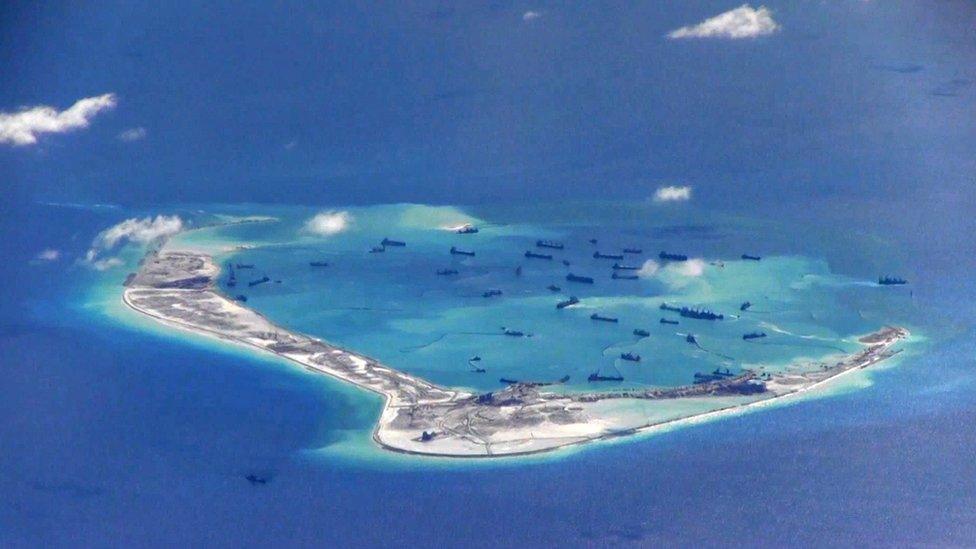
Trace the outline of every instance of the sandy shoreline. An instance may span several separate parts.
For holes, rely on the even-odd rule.
[[[888,327],[859,340],[865,349],[821,370],[760,377],[751,371],[734,379],[684,387],[619,393],[603,392],[558,395],[544,392],[537,387],[514,385],[498,392],[479,395],[445,388],[388,367],[371,358],[277,326],[262,315],[217,292],[214,283],[221,270],[208,255],[195,251],[158,249],[147,255],[139,272],[131,275],[121,299],[124,305],[163,324],[201,335],[239,344],[284,358],[310,371],[331,376],[383,396],[385,405],[371,437],[378,445],[390,451],[429,456],[475,458],[528,455],[586,443],[663,430],[745,412],[817,389],[851,372],[864,369],[893,355],[892,346],[909,335],[905,329]],[[735,403],[715,409],[680,414],[678,404],[707,406],[716,397],[727,397]],[[613,410],[620,403],[644,407],[629,413]]]

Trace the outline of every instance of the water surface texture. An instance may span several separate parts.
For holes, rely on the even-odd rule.
[[[117,105],[69,132],[44,134],[32,145],[0,144],[0,256],[0,546],[457,546],[976,545],[976,343],[976,185],[975,9],[971,1],[766,1],[779,28],[772,34],[741,40],[667,38],[669,32],[737,7],[738,2],[700,1],[632,4],[394,3],[365,7],[348,4],[46,5],[15,1],[0,5],[0,113],[43,104],[63,111],[81,98],[114,93]],[[787,367],[796,359],[819,360],[855,347],[856,336],[893,323],[913,332],[898,358],[803,399],[695,425],[531,457],[481,461],[420,458],[380,451],[369,437],[382,405],[379,397],[272,357],[163,327],[123,307],[120,286],[145,252],[143,241],[98,250],[99,267],[85,256],[106,228],[159,215],[178,216],[188,227],[253,214],[278,220],[181,233],[170,244],[208,249],[224,263],[254,263],[237,275],[252,307],[284,326],[332,341],[441,384],[489,392],[503,376],[547,381],[569,375],[566,391],[588,390],[587,374],[616,365],[626,379],[619,386],[675,386],[713,368]],[[643,249],[623,262],[642,266],[663,250],[702,260],[689,270],[661,263],[638,280],[611,280],[611,260],[595,260],[592,252],[619,253],[625,246]],[[711,308],[728,319],[661,325],[660,302]],[[303,230],[309,218],[329,211],[348,214],[347,229],[324,237]],[[552,262],[523,257],[539,238],[567,244]],[[687,201],[654,202],[658,187],[691,186]],[[404,249],[368,254],[383,236],[408,242]],[[569,285],[567,270],[595,278],[593,287]],[[906,287],[878,287],[881,274],[906,277]],[[580,305],[557,312],[554,304],[566,294],[580,297]],[[474,223],[479,233],[460,236],[444,228]],[[616,325],[590,321],[593,312],[620,318]],[[620,363],[620,352],[641,354],[640,364]],[[474,258],[449,255],[451,246],[477,252]],[[486,373],[473,373],[467,361],[476,354]],[[740,336],[754,330],[769,337],[747,343]],[[502,326],[533,335],[506,338]],[[251,275],[273,281],[248,288]],[[693,331],[702,349],[684,342]]]

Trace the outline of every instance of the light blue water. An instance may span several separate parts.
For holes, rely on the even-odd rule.
[[[612,386],[672,386],[690,383],[695,372],[762,366],[778,370],[800,359],[816,359],[857,349],[856,337],[892,322],[909,320],[914,309],[908,288],[879,287],[872,281],[833,274],[824,260],[796,255],[767,255],[759,262],[739,259],[740,251],[759,253],[775,248],[772,243],[753,240],[754,228],[688,209],[683,215],[684,225],[667,225],[661,207],[649,203],[633,206],[630,219],[609,218],[602,224],[548,222],[542,214],[521,223],[497,223],[457,209],[408,205],[348,209],[352,221],[346,231],[325,237],[310,235],[301,227],[313,213],[302,209],[273,209],[280,222],[198,231],[176,239],[171,246],[191,245],[219,252],[222,263],[251,264],[255,269],[238,269],[239,286],[224,289],[229,295],[246,294],[248,304],[284,325],[371,355],[393,366],[447,385],[492,390],[501,386],[499,379],[555,380],[569,374],[568,390],[593,388],[585,379],[592,371],[621,372],[626,382]],[[619,255],[625,246],[644,250],[642,254],[629,254],[620,263],[642,267],[649,260],[657,272],[644,272],[639,280],[612,280],[612,260],[592,258],[595,250]],[[713,309],[729,317],[722,321],[686,319],[658,309],[662,302]],[[523,257],[525,250],[542,251],[534,245],[538,238],[554,238],[567,246],[550,260]],[[692,254],[689,263],[662,263],[656,256],[662,248]],[[388,235],[408,242],[408,246],[370,254],[369,249]],[[457,234],[449,229],[470,221],[480,228],[477,234]],[[594,277],[594,285],[567,282],[568,272]],[[573,294],[582,303],[560,311],[554,305]],[[282,281],[249,288],[246,283],[264,276]],[[594,313],[618,319],[618,323],[595,322],[588,317]],[[742,335],[753,332],[768,333],[762,340],[744,341]],[[476,253],[475,257],[450,255],[451,246]],[[639,364],[619,359],[622,352],[641,355]],[[474,365],[487,371],[477,374],[467,360],[476,355],[483,360]],[[523,332],[527,337],[506,337],[502,327]],[[458,275],[437,276],[440,269],[458,270]],[[696,335],[699,346],[684,342],[688,333]],[[310,267],[309,261],[327,261],[330,267]],[[502,296],[483,297],[486,290],[501,290]],[[650,337],[634,336],[635,328],[649,331]],[[679,320],[679,325],[660,324],[660,318]],[[754,304],[745,313],[739,310],[744,301]],[[600,234],[596,246],[588,240]]]

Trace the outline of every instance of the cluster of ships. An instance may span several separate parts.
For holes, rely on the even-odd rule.
[[[592,259],[600,261],[612,261],[610,269],[610,280],[638,280],[641,266],[626,264],[626,258],[640,256],[643,252],[642,248],[628,247],[617,253],[596,250],[592,254]],[[568,259],[558,259],[557,254],[565,250],[565,244],[560,241],[542,239],[535,241],[535,249],[526,250],[522,256],[527,261],[560,261],[567,268],[572,267]],[[704,308],[672,305],[663,301],[658,308],[665,313],[676,313],[681,318],[706,321],[724,321],[727,315]],[[598,369],[587,376],[590,382],[619,382],[625,379],[615,364],[605,368]],[[732,377],[736,375],[727,369],[717,369],[710,373],[695,373],[693,383],[707,383]],[[227,264],[227,276],[225,284],[228,288],[236,288],[238,271],[255,268],[253,264]],[[379,244],[370,248],[369,253],[383,253],[390,249],[407,247],[406,241],[383,238]],[[565,281],[570,284],[593,285],[597,282],[593,276],[578,274],[568,270],[565,275]],[[685,262],[689,260],[689,255],[661,250],[656,257],[663,262]],[[451,257],[471,258],[476,257],[476,251],[452,245],[448,251]],[[576,295],[570,295],[554,303],[557,310],[567,309],[582,302]],[[600,323],[619,324],[619,318],[595,312],[589,316],[591,321]],[[908,284],[905,279],[889,276],[883,276],[878,278],[878,284],[883,286]],[[618,357],[622,362],[639,363],[643,358],[635,352],[621,352]],[[452,266],[436,270],[437,276],[455,276],[461,274],[458,267]],[[479,229],[471,225],[465,225],[454,230],[455,234],[466,235],[477,234]],[[476,373],[485,373],[486,369],[480,365],[481,358],[477,356],[469,359],[468,363]],[[246,282],[249,288],[269,283],[272,279],[265,275]],[[747,341],[766,338],[767,334],[763,332],[750,332],[742,335],[742,340]],[[482,292],[483,299],[502,296],[502,289],[490,288]],[[514,337],[526,337],[524,332],[509,328],[503,328],[503,335]],[[643,328],[635,328],[631,334],[640,338],[650,337],[651,333]],[[520,381],[501,377],[500,382],[542,385],[549,383]],[[678,325],[680,321],[662,316],[658,322],[663,325]],[[762,261],[761,255],[741,254],[741,259],[745,261]],[[694,333],[682,334],[688,343],[700,347]],[[309,266],[314,268],[329,267],[329,261],[310,261]],[[554,283],[546,287],[551,293],[562,293],[562,288]],[[740,305],[740,313],[745,312],[753,305],[747,300]],[[515,276],[522,276],[522,265],[515,267]],[[247,301],[247,297],[242,294],[235,297],[237,301]],[[570,377],[566,376],[555,383],[565,383]],[[599,241],[590,238],[590,244],[596,245]]]

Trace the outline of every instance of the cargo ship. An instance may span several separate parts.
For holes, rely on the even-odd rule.
[[[619,321],[617,318],[613,317],[604,316],[597,313],[593,313],[590,317],[591,320],[598,321],[613,323],[617,323]]]
[[[762,257],[746,254],[742,254],[740,259],[747,260],[756,261],[760,261]]]
[[[706,309],[701,309],[685,307],[680,307],[671,306],[666,303],[661,303],[660,309],[673,312],[678,312],[683,317],[704,320],[724,320],[724,315],[712,312]]]
[[[617,272],[613,272],[611,276],[612,279],[621,280],[635,280],[639,279],[639,276],[635,274],[622,274]]]
[[[456,275],[459,273],[458,270],[454,269],[441,269],[437,271],[437,275],[445,276],[452,275]]]
[[[895,277],[883,276],[878,278],[878,285],[903,285],[907,284],[907,280],[901,278]]]
[[[549,240],[537,240],[536,245],[537,247],[561,250],[564,249],[564,245],[560,242],[553,241]]]
[[[402,241],[393,240],[388,238],[384,238],[381,242],[382,247],[405,247],[406,243]]]
[[[310,266],[315,267],[328,267],[330,263],[323,261],[313,261],[309,263]]]
[[[568,300],[561,301],[556,304],[556,309],[562,309],[579,303],[579,299],[575,296],[571,296]]]
[[[659,252],[659,259],[667,261],[688,261],[688,255],[670,253],[663,251]]]
[[[678,325],[679,323],[678,321],[667,319],[662,317],[659,321],[660,324]]]
[[[253,287],[264,283],[270,282],[270,278],[266,276],[262,277],[262,278],[250,281],[249,283],[249,287]]]
[[[569,272],[566,277],[566,281],[574,282],[590,284],[594,284],[594,279],[591,277],[575,275]]]
[[[485,298],[489,298],[494,296],[498,296],[502,295],[502,291],[500,290],[495,289],[491,289],[486,291],[481,295]]]
[[[736,376],[727,367],[724,371],[718,368],[710,374],[694,373],[694,383],[699,384],[726,379]]]
[[[642,249],[638,248],[624,248],[623,251],[626,254],[641,254],[643,253]]]
[[[462,250],[452,246],[450,250],[450,255],[457,255],[468,256],[472,257],[475,256],[475,252]]]
[[[615,263],[611,266],[613,270],[631,270],[633,271],[640,270],[641,267],[637,266],[633,266],[625,265],[617,263]]]
[[[742,335],[742,340],[749,340],[763,338],[767,337],[767,334],[763,332],[753,332]]]
[[[552,260],[553,256],[549,254],[544,254],[536,253],[531,251],[527,251],[523,254],[527,258],[531,258],[548,260]]]
[[[641,362],[641,358],[640,355],[628,352],[629,353],[622,353],[619,358],[622,360],[634,362]]]
[[[593,255],[593,259],[606,259],[619,260],[623,260],[624,256],[620,254],[606,254],[596,251]]]
[[[606,375],[602,374],[600,370],[595,371],[588,376],[588,381],[591,382],[614,381],[623,381],[624,379],[622,375],[616,367],[611,365],[610,367],[614,372]]]
[[[505,336],[516,337],[523,337],[525,336],[524,332],[517,330],[509,329],[505,328],[504,330],[503,328],[503,333]]]

